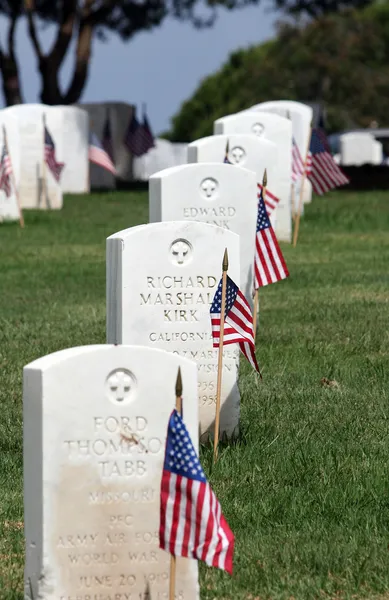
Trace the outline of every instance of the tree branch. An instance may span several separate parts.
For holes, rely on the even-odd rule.
[[[8,34],[8,53],[10,57],[14,60],[15,60],[15,37],[16,27],[18,19],[18,15],[14,12],[12,16],[11,15],[11,20],[9,29]]]
[[[74,26],[76,21],[77,13],[77,0],[71,0],[63,3],[63,10],[59,25],[57,36],[55,41],[49,54],[50,57],[57,67],[61,65],[65,57],[72,38]]]
[[[37,34],[33,14],[34,8],[34,4],[33,0],[25,0],[25,7],[28,23],[28,28],[30,37],[34,47],[36,53],[40,61],[42,60],[44,56],[42,52],[41,48]]]

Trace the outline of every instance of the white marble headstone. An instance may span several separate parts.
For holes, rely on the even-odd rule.
[[[272,170],[268,174],[268,189],[281,199],[275,212],[276,221],[275,231],[279,240],[291,242],[292,219],[291,214],[291,173],[292,151],[292,125],[290,120],[275,114],[256,111],[245,111],[237,114],[226,116],[214,122],[214,133],[233,134],[237,133],[246,134],[253,134],[257,136],[262,144],[272,142],[276,149],[276,159],[271,159],[271,153],[263,149],[269,157],[268,162],[272,164]]]
[[[202,223],[184,221],[158,223],[129,228],[107,238],[107,343],[126,343],[146,345],[155,348],[160,348],[196,361],[198,369],[199,390],[198,395],[201,433],[212,432],[215,417],[218,350],[213,348],[210,314],[210,307],[222,273],[222,258],[227,247],[229,255],[229,275],[239,286],[239,237],[228,230]],[[239,424],[239,393],[237,385],[239,350],[235,344],[225,346],[224,351],[221,420],[221,431],[231,435]]]
[[[0,222],[5,221],[17,221],[20,217],[14,182],[18,186],[20,179],[20,143],[18,122],[16,118],[8,114],[4,111],[0,109],[0,152],[2,151],[4,142],[3,133],[3,125],[5,129],[9,153],[12,165],[14,176],[14,180],[11,176],[11,194],[8,198],[4,191],[0,189]]]
[[[168,420],[175,403],[175,385],[178,367],[182,369],[184,418],[195,447],[198,439],[197,374],[195,362],[158,350],[140,347],[99,345],[67,349],[36,360],[24,368],[24,495],[26,551],[25,580],[25,599],[80,600],[149,598],[168,598],[170,555],[159,549],[158,533],[160,517],[160,488]],[[177,558],[177,597],[192,600],[199,600],[197,561]]]
[[[373,135],[368,132],[351,132],[341,135],[339,139],[340,141],[341,164],[347,166],[360,166],[366,164],[380,164],[382,161],[382,144],[376,141]],[[377,144],[380,144],[381,148],[381,155],[380,157],[379,145],[377,149]]]
[[[2,111],[7,119],[8,115],[18,118],[20,147],[20,175],[19,194],[22,208],[33,209],[62,209],[63,200],[61,188],[44,162],[44,138],[43,115],[46,114],[46,121],[50,132],[58,126],[58,117],[56,113],[56,108],[38,104],[25,104],[7,108]],[[57,151],[56,156],[58,162],[64,162],[61,153]],[[57,138],[52,134],[56,145],[58,145]],[[44,185],[44,178],[46,178],[47,186]]]
[[[232,164],[256,172],[257,183],[262,183],[265,168],[267,171],[268,183],[273,191],[276,189],[275,167],[277,162],[277,147],[267,140],[259,139],[253,135],[239,134],[233,134],[231,135],[215,135],[199,139],[188,145],[188,163],[213,162],[224,162],[227,141],[229,145],[229,151],[228,156],[229,160]],[[273,212],[271,218],[272,224],[275,225],[275,212]]]
[[[249,110],[262,111],[274,113],[286,117],[289,115],[292,122],[293,135],[298,146],[304,161],[306,155],[310,136],[310,129],[313,117],[313,109],[309,106],[303,103],[289,100],[275,100],[261,103],[253,106]],[[309,187],[304,189],[304,202],[311,202],[311,195],[308,194]]]
[[[89,193],[89,116],[86,110],[73,106],[55,106],[51,111],[51,118],[54,123],[52,134],[54,136],[58,153],[62,158],[65,166],[62,172],[60,182],[61,188],[64,193]]]
[[[204,222],[222,227],[240,235],[240,246],[241,288],[250,302],[252,298],[253,280],[253,265],[255,245],[257,210],[257,175],[252,171],[221,163],[205,163],[189,164],[160,171],[151,177],[149,181],[149,222],[187,220]]]

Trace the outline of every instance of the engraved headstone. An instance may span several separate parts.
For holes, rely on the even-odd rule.
[[[107,241],[107,343],[129,343],[160,348],[196,361],[198,369],[198,395],[201,433],[211,432],[215,417],[218,350],[213,348],[210,314],[210,307],[222,273],[222,261],[225,247],[229,254],[229,274],[239,286],[239,237],[231,231],[202,223],[184,221],[159,223],[133,227],[110,236]],[[239,424],[239,392],[237,387],[238,347],[234,344],[224,346],[223,374],[221,404],[221,431],[231,435]]]
[[[46,122],[50,132],[58,126],[58,114],[56,108],[38,104],[26,104],[9,107],[3,110],[5,120],[10,115],[18,119],[20,147],[20,181],[19,190],[20,202],[23,209],[62,209],[63,200],[61,188],[44,162],[44,136],[43,115],[46,115]],[[64,162],[60,151],[56,151],[57,162]],[[53,134],[54,141],[57,146],[57,140]]]
[[[249,108],[250,111],[262,111],[275,113],[284,117],[290,117],[292,123],[293,135],[302,157],[305,159],[310,136],[310,131],[313,115],[313,109],[309,106],[303,103],[289,100],[274,100],[260,103]],[[304,188],[304,203],[311,202],[311,197],[310,188]],[[299,194],[299,190],[295,191]]]
[[[192,220],[220,226],[240,235],[240,244],[241,288],[249,301],[251,301],[253,284],[253,264],[255,248],[257,209],[257,177],[255,173],[244,168],[234,168],[222,162],[224,153],[220,163],[202,163],[182,165],[161,171],[152,176],[149,181],[149,222]]]
[[[195,362],[158,350],[140,347],[99,345],[67,349],[39,359],[24,368],[24,494],[26,550],[25,581],[25,599],[86,600],[121,600],[151,598],[168,598],[169,582],[169,555],[160,549],[158,540],[161,480],[168,420],[175,403],[175,385],[178,367],[182,370],[184,419],[196,447],[198,436],[197,375]],[[177,598],[198,600],[197,562],[193,560],[177,559]]]
[[[233,134],[238,133],[260,135],[259,139],[262,143],[271,142],[276,145],[276,156],[274,160],[269,157],[268,162],[272,164],[272,171],[268,170],[268,187],[280,200],[275,212],[275,220],[274,229],[279,240],[291,242],[292,221],[291,208],[291,174],[292,152],[292,126],[289,120],[275,114],[256,111],[245,111],[236,114],[227,116],[214,122],[214,133]]]

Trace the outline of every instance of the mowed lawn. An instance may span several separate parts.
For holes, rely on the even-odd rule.
[[[202,448],[203,463],[236,537],[235,568],[233,577],[213,569],[201,568],[201,599],[219,598],[237,600],[337,598],[389,598],[389,192],[353,193],[342,192],[315,199],[306,209],[296,250],[283,244],[291,279],[261,290],[257,353],[264,375],[261,383],[242,359],[240,386],[242,396],[241,435],[233,445],[223,445],[217,465],[212,470],[210,448]],[[22,232],[17,225],[0,225],[0,600],[23,599],[22,390],[22,367],[38,357],[71,346],[105,342],[105,238],[113,232],[147,221],[147,195],[143,193],[116,193],[83,197],[66,197],[63,211],[56,213],[26,212],[26,228]],[[335,383],[323,386],[323,378]]]

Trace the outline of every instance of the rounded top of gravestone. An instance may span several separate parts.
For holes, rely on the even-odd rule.
[[[219,173],[225,175],[231,174],[229,170],[231,165],[222,162],[224,155],[224,153],[221,162],[191,163],[172,167],[164,169],[153,174],[149,179],[149,181],[171,177],[180,174],[183,176],[190,176],[191,174],[206,173]],[[252,173],[249,169],[240,168],[242,172],[244,172],[245,176],[250,177]]]
[[[304,103],[292,100],[271,100],[254,105],[248,110],[260,110],[270,108],[276,108],[278,107],[286,110],[298,112],[309,116],[311,119],[313,114],[313,108]]]
[[[165,221],[146,224],[128,228],[115,233],[108,237],[106,241],[120,239],[125,243],[126,239],[139,235],[148,234],[151,240],[154,234],[165,232],[167,236],[174,238],[170,246],[170,253],[174,256],[181,253],[185,254],[182,242],[188,246],[188,254],[192,249],[192,244],[186,241],[187,236],[209,236],[214,238],[228,236],[232,239],[239,240],[239,236],[235,233],[231,231],[223,229],[219,226],[198,221]],[[162,258],[158,255],[158,259]]]
[[[292,126],[291,121],[284,116],[271,112],[250,110],[246,110],[235,114],[226,116],[216,120],[214,123],[214,134],[219,134],[238,133],[254,135],[261,139],[278,132],[288,135],[292,133]]]
[[[148,356],[154,355],[156,359],[174,363],[177,362],[177,357],[163,350],[135,345],[130,345],[96,344],[69,348],[58,351],[42,357],[35,360],[25,366],[23,370],[30,370],[47,371],[58,366],[69,362],[81,360],[85,357],[101,355],[103,361],[104,355],[110,354],[115,361],[116,359],[120,362],[122,356],[132,353],[140,358],[139,363],[143,363],[147,369],[147,362]],[[191,370],[194,361],[180,356],[180,363],[184,364]],[[113,376],[116,372],[115,373],[107,372],[107,380],[113,382]],[[125,375],[128,370],[123,364],[123,368],[118,370]],[[172,381],[172,396],[174,396],[175,382],[175,378]]]

